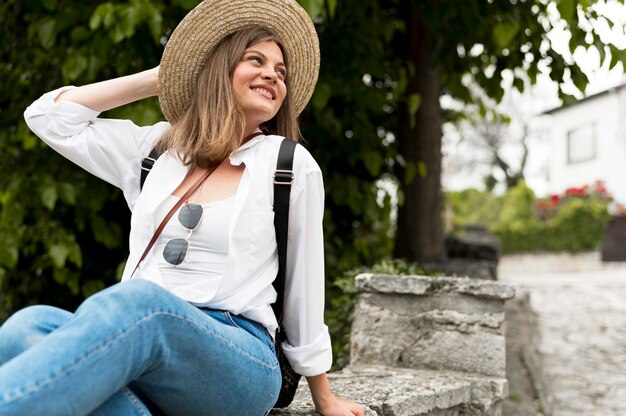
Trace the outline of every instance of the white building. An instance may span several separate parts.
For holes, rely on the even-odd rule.
[[[626,82],[618,86],[582,99],[573,104],[549,110],[544,113],[548,120],[544,138],[549,154],[545,156],[545,176],[547,194],[559,194],[571,187],[591,186],[597,181],[603,181],[616,201],[626,204]]]

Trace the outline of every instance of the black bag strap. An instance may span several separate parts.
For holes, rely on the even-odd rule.
[[[277,293],[277,300],[272,306],[281,331],[283,330],[282,317],[284,298],[288,235],[289,207],[291,186],[294,180],[293,163],[296,142],[288,139],[284,139],[281,144],[277,160],[276,169],[273,176],[274,190],[274,203],[273,207],[275,212],[274,223],[277,243],[277,247],[279,266],[277,276],[273,283],[274,288]]]
[[[147,177],[154,165],[160,154],[157,150],[157,147],[155,147],[151,150],[150,155],[142,159],[141,166],[140,187],[140,191],[142,189],[145,181]]]

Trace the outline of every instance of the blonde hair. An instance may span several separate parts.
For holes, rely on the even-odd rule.
[[[281,41],[276,35],[263,27],[253,26],[228,35],[212,52],[198,77],[196,93],[188,107],[177,122],[161,137],[157,145],[159,151],[163,152],[170,149],[177,151],[185,165],[193,164],[205,168],[218,164],[224,160],[242,144],[245,127],[245,119],[244,114],[235,96],[232,83],[232,77],[236,67],[247,48],[262,41],[273,41],[280,47],[286,65],[289,66],[289,59]],[[265,134],[276,134],[298,141],[301,137],[294,108],[290,96],[287,78],[287,93],[283,102],[275,117],[260,126]]]

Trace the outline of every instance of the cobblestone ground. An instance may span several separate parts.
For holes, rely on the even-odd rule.
[[[589,267],[585,270],[575,270],[561,273],[553,271],[545,272],[534,270],[526,272],[509,267],[500,276],[501,281],[512,283],[521,290],[526,289],[530,294],[530,305],[537,315],[541,338],[539,350],[543,358],[543,372],[553,397],[553,416],[626,416],[626,265],[614,265]]]

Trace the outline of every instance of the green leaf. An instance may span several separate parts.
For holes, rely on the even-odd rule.
[[[591,47],[590,45],[589,48],[594,47],[597,51],[599,55],[600,61],[600,65],[604,65],[603,64],[607,56],[606,55],[606,49],[605,45],[600,39],[596,37]]]
[[[155,7],[150,4],[143,12],[148,13],[149,17],[147,20],[152,36],[156,43],[159,43],[162,35],[162,21],[163,19],[161,13]]]
[[[115,26],[109,32],[109,36],[113,41],[115,43],[120,43],[125,38],[125,34],[122,27],[119,24]]]
[[[65,245],[59,244],[51,244],[48,249],[48,253],[53,263],[55,268],[64,268],[67,258],[69,254],[69,249]]]
[[[405,167],[404,182],[407,185],[411,183],[412,183],[415,178],[417,173],[417,169],[415,164],[410,162],[408,162]]]
[[[58,0],[41,0],[42,5],[46,8],[45,9],[52,12],[53,11],[56,9],[57,1]]]
[[[31,134],[26,134],[22,136],[22,148],[25,150],[31,150],[35,148],[39,142],[39,141],[35,135]]]
[[[140,21],[141,13],[140,15],[140,10],[136,8],[131,5],[127,7],[120,9],[119,14],[121,18],[119,22],[120,27],[126,38],[131,38],[135,32],[135,28]]]
[[[82,295],[86,298],[104,289],[105,287],[104,283],[102,281],[94,280],[87,280],[87,281],[83,283],[82,290]]]
[[[122,231],[118,224],[114,223],[108,223],[101,217],[97,215],[94,215],[91,220],[91,226],[95,239],[109,249],[119,247],[122,240]]]
[[[570,24],[572,23],[575,15],[576,7],[576,0],[558,0],[557,4],[557,8],[561,16],[564,20]]]
[[[68,259],[75,265],[79,268],[82,268],[82,252],[79,244],[74,240],[73,235],[72,238],[70,242],[68,247],[69,253]]]
[[[76,54],[71,54],[68,58],[64,63],[61,68],[64,78],[69,82],[76,80],[80,76],[81,76],[88,66],[88,59],[84,56]]]
[[[421,104],[421,96],[418,94],[412,94],[408,97],[407,104],[408,110],[410,117],[410,127],[413,128],[415,127],[415,116]]]
[[[75,272],[64,268],[62,269],[54,269],[53,273],[53,277],[55,281],[59,284],[68,288],[73,295],[77,295],[80,293],[79,280],[79,275]]]
[[[83,41],[89,38],[90,34],[89,30],[83,26],[78,26],[72,30],[71,35],[73,41],[78,42]]]
[[[19,252],[17,247],[13,245],[9,245],[5,243],[0,245],[0,265],[5,266],[9,268],[14,268],[17,264],[19,257]]]
[[[93,13],[91,17],[89,22],[89,26],[91,30],[95,30],[103,24],[108,27],[114,15],[115,9],[114,4],[108,3],[104,3],[99,5]]]
[[[67,183],[62,183],[59,187],[59,196],[61,200],[65,203],[69,205],[75,205],[76,201],[76,193],[77,195],[76,189],[73,184]]]
[[[575,66],[571,66],[569,67],[572,80],[575,85],[583,94],[589,82],[589,80],[587,76],[579,67]]]
[[[330,86],[326,84],[322,83],[318,83],[317,87],[315,88],[315,92],[312,99],[312,104],[315,109],[319,111],[325,108],[329,100],[332,95],[332,90]]]
[[[311,18],[311,19],[315,19],[323,13],[325,7],[324,0],[297,0],[300,4]]]
[[[610,53],[611,55],[611,59],[609,69],[613,69],[620,61],[620,52],[618,48],[617,48],[613,45],[609,45]]]
[[[382,165],[383,161],[383,157],[378,152],[372,151],[368,151],[363,154],[363,160],[369,173],[374,177],[378,176],[381,170]]]
[[[55,32],[56,19],[51,18],[47,18],[39,25],[38,29],[38,33],[39,39],[41,44],[44,49],[49,49],[55,44],[56,30]]]
[[[42,189],[41,196],[41,200],[43,204],[48,210],[52,211],[54,208],[58,197],[56,187],[53,185],[49,185]]]
[[[337,4],[337,0],[327,0],[328,13],[331,19],[334,18],[336,8]]]
[[[185,10],[190,10],[194,8],[198,3],[199,5],[200,0],[174,0],[173,3],[177,5],[178,5]]]
[[[497,24],[493,27],[492,32],[493,39],[497,46],[501,49],[507,48],[512,42],[519,30],[520,26],[515,22],[502,22]]]
[[[426,163],[422,161],[418,161],[417,167],[418,167],[417,171],[418,171],[419,176],[423,178],[427,176],[427,167]]]
[[[408,101],[408,109],[409,113],[411,116],[415,115],[419,108],[421,104],[421,96],[418,94],[413,94],[409,96]]]

